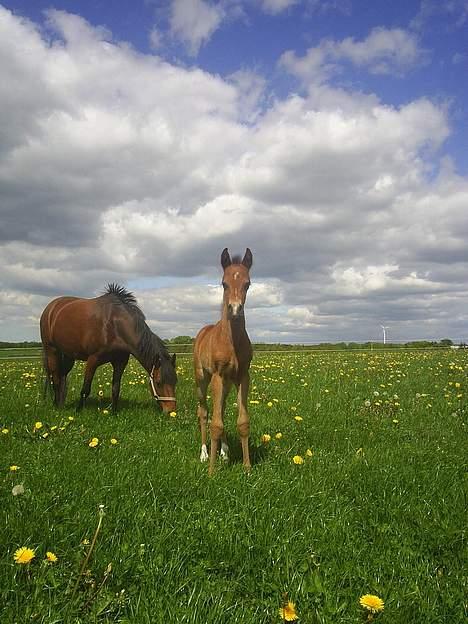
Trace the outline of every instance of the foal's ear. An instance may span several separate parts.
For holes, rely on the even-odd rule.
[[[171,361],[174,368],[176,364],[176,355],[175,352],[171,357]]]
[[[247,247],[244,257],[242,261],[242,263],[249,271],[251,267],[253,262],[253,258],[251,250]]]
[[[225,269],[231,265],[232,261],[227,248],[225,248],[222,253],[221,256],[221,264],[224,270]]]

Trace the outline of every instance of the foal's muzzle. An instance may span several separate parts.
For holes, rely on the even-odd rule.
[[[237,318],[241,316],[242,316],[244,307],[242,303],[235,303],[233,304],[228,304],[228,311],[231,318]]]

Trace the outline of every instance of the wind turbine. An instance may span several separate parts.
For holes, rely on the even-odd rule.
[[[386,330],[390,327],[381,325],[383,332],[383,343],[385,346],[386,342]]]

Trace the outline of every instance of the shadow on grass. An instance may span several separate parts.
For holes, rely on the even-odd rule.
[[[229,448],[229,463],[234,464],[243,463],[241,442],[239,436],[235,434],[227,433],[227,441]],[[263,445],[252,445],[250,441],[249,446],[249,451],[251,463],[253,465],[259,464],[266,460],[268,455],[267,448]]]

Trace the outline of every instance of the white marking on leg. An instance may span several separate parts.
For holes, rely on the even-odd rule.
[[[229,448],[227,444],[223,442],[222,441],[221,446],[220,457],[225,461],[229,460],[228,459],[229,452]]]
[[[201,448],[200,461],[202,462],[206,462],[208,459],[208,455],[207,448],[206,444],[203,444]]]

